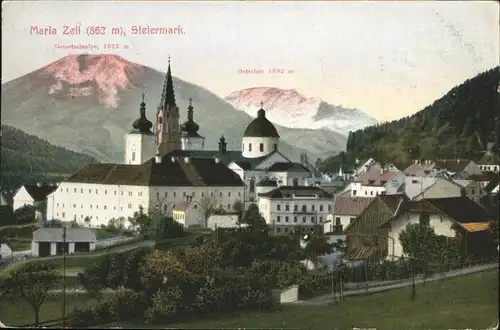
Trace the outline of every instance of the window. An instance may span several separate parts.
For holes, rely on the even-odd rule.
[[[278,203],[277,207],[277,211],[280,211],[281,209],[280,205]]]
[[[335,220],[335,226],[340,226],[341,224],[341,218],[340,217],[336,217]]]
[[[238,192],[238,197],[241,197],[241,192]]]
[[[319,211],[322,212],[323,210],[323,205],[319,205]]]
[[[116,189],[114,192],[114,195],[117,195]]]
[[[294,222],[295,224],[298,220],[296,216],[294,216]]]
[[[332,210],[332,206],[330,203],[328,206],[328,211],[331,212]]]
[[[132,154],[132,161],[135,161],[135,151],[133,151]]]
[[[231,197],[231,192],[228,192],[228,197]],[[193,194],[193,196],[194,196],[194,195]]]
[[[114,205],[113,210],[116,210],[116,206],[115,207]]]
[[[190,196],[195,197],[195,192],[192,192],[192,195]]]
[[[277,227],[279,228],[276,228],[277,233],[280,233],[281,232],[281,228]]]
[[[124,192],[122,191],[121,191],[121,195],[122,197]]]
[[[294,205],[294,211],[298,211],[298,205]]]
[[[223,197],[223,193],[221,191],[219,194],[219,197]]]
[[[219,208],[222,209],[223,207],[223,205],[221,203]]]
[[[73,208],[76,208],[76,204],[73,204]]]
[[[286,204],[285,207],[285,211],[289,211],[290,209],[290,208],[289,204]]]
[[[314,213],[315,209],[315,205],[311,205],[311,209]]]
[[[90,205],[90,209],[92,209],[92,205]]]
[[[65,213],[63,211],[62,215],[63,219],[65,217]]]
[[[98,194],[98,189],[95,190],[96,194]]]
[[[183,192],[183,197],[186,197],[187,193],[185,192]]]
[[[353,190],[352,193],[353,196],[356,196],[357,191],[355,190]]]
[[[308,206],[304,205],[302,207],[302,212],[306,212],[307,211],[307,207]]]
[[[277,144],[274,144],[273,146],[273,150],[276,151],[277,151]]]
[[[305,215],[302,219],[302,222],[305,223],[306,223],[306,219]]]
[[[132,191],[129,191],[128,194],[130,196],[132,196]]]
[[[83,194],[83,189],[81,189],[81,193]]]
[[[316,217],[312,216],[314,217],[311,217],[311,222],[314,223],[316,222]]]
[[[142,196],[142,192],[138,192],[138,196]],[[157,194],[158,198],[159,196],[159,191]]]
[[[81,208],[83,208],[83,204],[81,204]]]
[[[211,192],[210,195],[212,197],[214,197],[214,192]]]
[[[106,191],[105,189],[104,194],[107,195],[107,190]]]
[[[108,206],[104,205],[104,209],[107,209],[107,207]]]
[[[173,192],[173,197],[176,197],[176,192]]]
[[[260,152],[263,152],[264,150],[264,144],[262,143],[260,143],[259,148]]]
[[[131,209],[132,207],[132,205],[130,204],[128,204],[128,208]]]
[[[231,208],[231,205],[229,203],[227,206],[228,210],[232,209]]]
[[[59,207],[59,203],[57,203],[57,207]]]
[[[252,150],[252,145],[253,144],[249,143],[248,150],[250,153]]]
[[[418,180],[412,180],[412,184],[418,184]]]
[[[277,216],[277,222],[280,222],[281,221],[281,217],[279,216]]]
[[[323,217],[321,215],[319,218],[320,223],[324,222],[323,221]]]
[[[429,226],[430,224],[430,214],[426,213],[421,213],[419,219],[419,221],[420,225]]]
[[[373,196],[373,191],[370,191],[370,195]]]
[[[284,232],[288,232],[288,228],[283,229],[286,231]]]
[[[164,192],[164,197],[168,197],[168,192]]]
[[[100,208],[98,206],[98,205],[96,205],[96,209]]]
[[[289,217],[287,216],[285,216],[285,222],[289,222]]]
[[[66,193],[68,193],[68,188],[66,188]]]

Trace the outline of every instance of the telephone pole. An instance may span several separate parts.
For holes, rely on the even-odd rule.
[[[66,224],[63,223],[63,227],[62,228],[63,232],[62,236],[63,240],[63,272],[62,277],[63,293],[62,310],[63,328],[67,327],[66,326],[66,319],[65,321],[66,315],[66,279],[65,281],[66,275],[66,249],[67,229]]]

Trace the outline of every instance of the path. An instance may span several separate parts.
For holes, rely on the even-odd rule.
[[[449,278],[466,275],[492,269],[498,269],[499,265],[497,262],[493,264],[489,264],[454,270],[444,273],[435,274],[425,279],[426,283],[446,278]],[[380,284],[366,287],[362,289],[358,289],[346,290],[343,292],[343,296],[351,296],[368,294],[380,292],[411,286],[411,280],[407,279],[396,283],[385,285]],[[332,293],[319,296],[294,302],[292,304],[307,305],[323,305],[332,303]],[[424,282],[424,278],[416,278],[415,283],[420,284]],[[338,295],[336,295],[336,299],[338,299]]]

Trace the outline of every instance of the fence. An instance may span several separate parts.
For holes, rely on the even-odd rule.
[[[103,239],[96,242],[96,249],[104,249],[112,246],[119,245],[135,241],[139,238],[131,236],[133,237],[114,237],[106,239]]]

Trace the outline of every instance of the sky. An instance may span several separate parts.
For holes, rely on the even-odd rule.
[[[130,61],[164,71],[170,54],[174,76],[203,87],[222,97],[240,89],[255,87],[274,87],[296,90],[307,97],[319,97],[329,103],[359,109],[381,121],[394,119],[417,112],[445,94],[448,90],[479,73],[499,65],[499,6],[496,1],[382,2],[311,2],[259,1],[181,2],[21,1],[2,1],[2,83],[19,77],[70,54],[117,54]],[[182,35],[132,35],[133,26],[164,28],[182,28]],[[100,48],[93,50],[61,49],[55,45],[92,44]],[[34,26],[57,28],[57,35],[38,35],[32,31]],[[65,26],[81,25],[82,35],[62,35]],[[106,28],[106,35],[86,35],[89,26],[102,26]],[[111,28],[122,27],[126,36],[112,35]],[[240,69],[264,70],[259,74],[243,74]],[[120,49],[103,49],[106,43],[117,44]],[[272,68],[282,73],[272,74]]]

